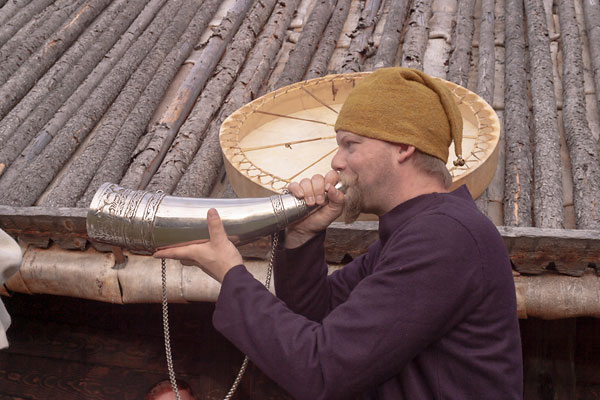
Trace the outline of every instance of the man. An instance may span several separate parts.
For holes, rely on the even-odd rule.
[[[205,244],[161,251],[155,255],[176,258],[199,265],[222,284],[213,319],[214,326],[252,359],[261,369],[297,399],[348,399],[360,395],[365,399],[520,399],[522,390],[522,363],[514,284],[506,249],[496,227],[478,211],[465,186],[449,193],[451,180],[445,166],[451,140],[461,163],[462,118],[449,90],[440,82],[419,71],[402,68],[388,68],[375,71],[355,87],[344,104],[335,125],[339,149],[332,161],[333,172],[289,185],[290,191],[310,204],[324,205],[316,212],[285,231],[284,245],[275,252],[275,298],[245,270],[241,256],[227,238],[215,209],[208,212],[211,241]],[[370,246],[368,252],[328,277],[323,245],[326,227],[343,213],[348,222],[356,218],[361,211],[379,215],[379,240]],[[334,187],[339,175],[348,188],[345,195]]]

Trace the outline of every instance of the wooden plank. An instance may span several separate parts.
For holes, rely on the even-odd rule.
[[[542,273],[550,262],[554,263],[557,271],[564,274],[575,276],[581,276],[590,264],[594,264],[598,267],[600,263],[600,232],[592,230],[576,230],[508,227],[497,227],[507,246],[512,261],[519,272],[524,273]]]
[[[14,319],[8,332],[9,344],[9,353],[30,357],[39,357],[95,365],[109,365],[120,368],[141,370],[161,374],[165,372],[164,340],[156,328],[161,328],[160,320],[151,321],[157,326],[149,327],[143,318],[138,317],[136,322],[156,331],[152,335],[141,333],[134,334],[116,329],[102,329],[70,324],[66,330],[65,322],[46,321],[24,318]],[[217,358],[232,364],[241,363],[242,359],[241,354],[232,355],[234,347],[215,331],[205,329],[202,342],[197,333],[187,332],[172,343],[173,362],[178,371],[183,371],[188,374],[217,375],[231,375],[227,368],[217,368],[212,364]],[[174,331],[184,329],[183,321],[173,320],[171,324]],[[157,306],[153,313],[160,316],[160,311]],[[205,315],[201,318],[210,318]]]
[[[575,391],[576,387],[574,355],[576,324],[576,319],[569,319],[550,321],[533,319],[521,321],[521,332],[524,356],[523,364],[524,372],[524,399],[576,399]]]
[[[69,237],[81,238],[86,239],[87,235],[86,225],[87,209],[83,208],[61,208],[39,207],[20,207],[4,206],[0,205],[0,228],[13,235],[28,235],[42,237],[58,237],[62,238]]]
[[[575,356],[577,385],[584,384],[596,385],[597,388],[600,389],[600,369],[598,363],[600,359],[600,331],[600,319],[596,318],[577,318],[577,331]],[[599,398],[600,398],[600,391],[598,391]]]
[[[537,274],[543,273],[551,263],[558,272],[573,276],[581,276],[590,265],[600,266],[600,232],[593,230],[550,229],[526,227],[513,227],[499,226],[498,229],[506,244],[511,258],[517,270],[522,273]],[[19,207],[0,206],[0,228],[12,235],[27,238],[33,241],[50,237],[57,240],[70,238],[83,240],[87,238],[85,223],[87,209],[71,208]],[[339,264],[345,258],[353,258],[365,252],[370,244],[378,238],[378,223],[374,221],[358,221],[353,224],[347,225],[335,222],[328,228],[326,241],[327,261]],[[243,256],[248,257],[266,258],[270,248],[270,237],[264,237],[240,248]]]
[[[0,366],[1,392],[19,398],[25,397],[33,399],[100,399],[141,399],[154,384],[167,378],[166,373],[150,373],[145,371],[124,369],[111,366],[90,365],[65,361],[19,355],[18,354],[2,354]],[[205,379],[203,384],[197,380],[181,375],[185,380],[198,387],[209,384]],[[217,399],[217,396],[211,396],[206,399]]]
[[[0,353],[0,400],[4,394],[35,399],[44,398],[79,399],[130,398],[141,399],[154,384],[167,378],[162,335],[160,304],[138,304],[125,307],[113,304],[48,295],[32,296],[16,294],[4,301],[13,318],[13,324],[8,332],[11,347]],[[214,308],[213,303],[196,303],[187,305],[175,304],[168,306],[171,325],[171,341],[177,378],[185,380],[191,386],[199,399],[222,399],[232,383],[244,357],[237,349],[215,330],[210,322]],[[235,398],[290,399],[283,391],[257,368],[250,364]],[[93,388],[99,393],[78,392]],[[104,393],[104,388],[110,389],[112,393]],[[123,391],[114,392],[121,386]]]

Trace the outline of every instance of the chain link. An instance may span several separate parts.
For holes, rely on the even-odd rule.
[[[181,400],[178,389],[173,365],[170,341],[168,314],[167,285],[166,284],[166,261],[163,257],[161,261],[162,285],[162,306],[163,324],[165,347],[165,351],[170,382],[174,393],[177,400]],[[269,289],[271,280],[275,253],[279,240],[279,232],[276,232],[273,236],[270,256],[267,270],[267,274],[264,286]],[[249,362],[248,356],[245,356],[239,371],[230,389],[223,400],[230,400],[235,393],[243,377]]]
[[[177,400],[181,400],[179,393],[174,370],[171,351],[169,327],[168,314],[167,286],[166,283],[166,261],[164,257],[161,260],[162,288],[162,309],[163,325],[165,349],[165,352],[170,382],[174,393]]]

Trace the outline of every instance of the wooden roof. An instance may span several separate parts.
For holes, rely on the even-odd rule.
[[[498,168],[492,184],[476,203],[500,228],[518,272],[525,274],[553,273],[581,277],[591,272],[597,286],[600,263],[600,141],[600,5],[594,0],[559,1],[473,0],[290,0],[286,1],[96,0],[0,1],[0,227],[27,243],[43,248],[87,249],[84,212],[99,185],[109,181],[133,188],[164,191],[179,196],[208,197],[234,196],[225,176],[218,140],[219,125],[230,113],[258,96],[285,85],[326,74],[365,71],[392,65],[410,66],[470,88],[492,105],[501,119],[503,130]],[[351,240],[331,240],[330,258],[335,262],[353,251]],[[370,237],[374,225],[346,228],[344,236]]]

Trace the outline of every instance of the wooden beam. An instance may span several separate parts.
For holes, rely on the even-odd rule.
[[[594,267],[600,272],[600,231],[591,230],[547,229],[528,227],[515,227],[499,226],[498,229],[506,245],[515,269],[520,273],[537,275],[555,269],[558,273],[573,276],[582,276],[587,268]],[[83,208],[16,207],[0,206],[0,228],[16,237],[26,237],[49,238],[57,242],[73,239],[87,240],[86,222],[87,209]],[[349,225],[335,222],[328,228],[326,241],[327,261],[334,263],[340,263],[355,257],[367,251],[368,246],[378,238],[378,223],[374,221],[358,221]],[[240,247],[242,254],[246,257],[266,258],[270,248],[270,237],[263,237],[254,242]],[[72,248],[84,248],[81,246],[73,246]]]

